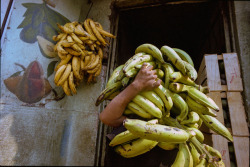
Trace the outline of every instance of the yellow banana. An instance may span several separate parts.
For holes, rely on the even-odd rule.
[[[72,42],[74,42],[73,39],[69,34],[67,37],[67,41],[71,43]]]
[[[189,96],[186,97],[186,102],[189,108],[193,111],[199,114],[203,114],[208,115],[215,117],[217,116],[216,113],[213,112],[210,108],[203,105],[199,103],[198,103]]]
[[[99,69],[101,65],[100,59],[98,63],[94,68],[86,71],[90,74],[96,73]]]
[[[101,34],[104,36],[112,38],[116,38],[117,37],[112,34],[106,31],[101,28],[96,26],[96,28],[99,32]]]
[[[95,68],[100,61],[100,57],[98,54],[94,56],[94,60],[93,58],[91,62],[89,65],[87,65],[85,69],[88,70]],[[93,55],[94,55],[94,54],[93,53]]]
[[[74,41],[77,43],[83,44],[84,43],[80,40],[82,39],[77,38],[79,37],[73,33],[70,34]]]
[[[163,142],[159,142],[157,145],[161,148],[165,150],[172,150],[176,148],[177,148],[178,144],[174,143]]]
[[[168,113],[167,115],[171,114],[170,113],[170,111],[173,105],[173,103],[172,99],[170,95],[170,91],[162,86],[161,84],[160,86],[154,89],[153,91],[161,98]]]
[[[60,61],[58,65],[56,66],[55,71],[56,71],[63,65],[69,64],[67,63],[71,60],[72,56],[73,55],[67,54],[66,58]]]
[[[98,40],[105,46],[107,44],[102,36],[96,28],[95,24],[94,24],[93,20],[89,19],[89,24],[92,30],[92,31]]]
[[[161,118],[162,116],[162,112],[156,105],[146,98],[138,94],[138,95],[135,96],[132,100],[132,101],[138,105],[146,111],[152,115],[158,118]]]
[[[155,46],[151,44],[147,43],[143,44],[137,47],[135,51],[135,54],[142,52],[146,53],[153,56],[154,58],[158,60],[162,63],[164,63],[165,62],[162,55],[161,51]]]
[[[161,98],[153,91],[144,91],[139,94],[146,98],[152,102],[162,111],[166,110],[165,109],[164,104]]]
[[[230,141],[233,142],[233,138],[231,134],[227,128],[219,121],[215,118],[211,116],[207,115],[203,115],[201,114],[199,115],[200,117],[203,121],[206,126],[218,134],[224,137]]]
[[[54,83],[57,85],[58,82],[64,72],[66,68],[66,65],[65,64],[63,65],[57,70],[55,75],[54,78]]]
[[[180,143],[179,146],[179,150],[177,154],[176,158],[174,162],[171,166],[172,167],[193,167],[193,161],[192,156],[189,149],[187,144],[185,143]]]
[[[69,87],[68,80],[65,80],[63,84],[62,83],[62,87],[64,91],[67,96],[72,96],[71,92]]]
[[[149,140],[141,138],[134,140],[131,142],[130,143],[117,146],[116,146],[114,150],[120,155],[126,158],[130,158],[135,157],[139,155],[143,154],[149,151],[157,145],[158,143],[157,141]]]
[[[126,108],[123,113],[125,115],[135,114],[135,113],[127,108]]]
[[[64,72],[56,85],[59,86],[63,84],[68,78],[71,71],[71,64],[67,64],[67,66]]]
[[[137,104],[133,102],[129,102],[127,106],[127,108],[137,115],[143,118],[149,119],[153,118],[153,116],[138,105]]]
[[[138,139],[139,137],[131,133],[131,132],[127,130],[125,131],[120,133],[113,138],[109,144],[109,146],[113,147],[117,145],[122,144],[135,139]]]
[[[83,78],[80,74],[80,70],[81,66],[80,58],[75,56],[72,58],[72,67],[73,73],[76,78],[80,80],[84,79]]]
[[[84,27],[86,31],[87,31],[90,36],[90,39],[94,41],[96,41],[97,40],[92,31],[89,24],[89,19],[86,19],[83,24],[84,24]]]
[[[79,56],[81,55],[81,52],[78,52],[70,48],[65,48],[65,49],[70,55]]]
[[[99,68],[94,74],[95,77],[100,75],[102,68],[102,63],[101,63]]]
[[[88,70],[89,68],[93,66],[93,62],[97,63],[96,62],[96,55],[95,54],[91,54],[90,57],[90,61],[89,59],[88,63],[85,64],[85,69],[83,70]],[[97,58],[97,62],[98,64],[98,60]]]
[[[89,36],[89,35],[83,28],[81,24],[78,24],[75,28],[75,33],[78,35],[85,36],[85,37]]]
[[[63,54],[68,54],[68,52],[64,49],[62,45],[62,41],[59,41],[55,46],[57,51]]]
[[[157,124],[153,124],[142,120],[136,119],[132,119],[126,118],[123,123],[126,129],[130,131],[132,133],[139,136],[139,137],[151,140],[166,142],[177,143],[182,143],[188,140],[190,136],[186,131],[175,127],[168,126]]]
[[[55,35],[51,38],[55,41],[59,41],[63,36],[67,36],[67,34],[63,33],[59,33],[61,34]]]
[[[74,81],[73,72],[71,71],[68,79],[69,87],[73,94],[77,94],[77,92]]]
[[[63,40],[62,42],[61,40],[61,45],[64,47],[70,47],[75,43],[71,42],[66,41],[68,40]]]

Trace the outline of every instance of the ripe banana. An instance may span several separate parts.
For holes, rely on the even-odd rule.
[[[165,75],[164,82],[164,87],[167,88],[168,88],[170,81],[170,76],[174,71],[174,70],[173,66],[169,63],[162,63],[161,67],[163,70]]]
[[[86,19],[83,23],[85,29],[88,33],[90,36],[89,38],[94,41],[96,41],[97,40],[93,33],[89,24],[89,19]]]
[[[190,148],[190,152],[193,158],[193,163],[194,167],[196,167],[196,166],[200,161],[200,154],[192,143],[190,142],[189,144]]]
[[[142,108],[137,104],[133,102],[129,102],[127,106],[127,108],[137,115],[143,118],[149,119],[153,118],[153,116]]]
[[[151,55],[145,54],[147,55],[143,55],[139,57],[134,58],[132,62],[127,65],[125,63],[124,69],[123,67],[123,72],[126,73],[131,69],[137,65],[141,63],[148,62],[153,60],[153,57]]]
[[[56,66],[55,71],[56,71],[63,65],[69,64],[67,63],[71,60],[72,56],[73,55],[67,54],[66,58],[60,61],[58,65]]]
[[[104,39],[100,33],[96,28],[95,23],[94,24],[93,20],[89,19],[89,24],[91,28],[93,33],[100,42],[105,46],[107,44]]]
[[[174,50],[170,47],[165,45],[166,46],[162,46],[160,50],[161,50],[162,54],[168,57],[174,66],[184,75],[186,75],[187,71],[186,72],[185,64],[182,62],[184,62]]]
[[[118,81],[118,78],[119,74],[122,70],[124,66],[123,64],[119,66],[114,70],[109,78],[109,79],[106,85],[107,86]]]
[[[140,138],[135,140],[134,140],[131,142],[130,143],[117,146],[116,146],[114,150],[120,155],[126,158],[131,158],[145,153],[149,151],[157,145],[158,143],[157,141],[151,140]]]
[[[114,35],[106,31],[101,28],[96,26],[96,28],[99,32],[101,34],[104,36],[112,38],[116,38]]]
[[[73,73],[76,78],[80,80],[84,79],[83,78],[80,74],[81,65],[80,58],[75,56],[72,58],[72,67]]]
[[[138,94],[138,95],[135,96],[132,100],[132,101],[138,105],[146,111],[152,115],[158,118],[161,118],[162,116],[162,111],[152,102],[146,98]]]
[[[94,55],[92,60],[91,61],[85,68],[85,70],[89,70],[95,68],[93,67],[97,66],[98,62],[99,64],[100,58],[98,54],[96,55],[92,54]]]
[[[187,62],[194,67],[194,65],[192,59],[188,53],[183,50],[176,48],[172,48],[180,57],[181,59]]]
[[[61,66],[56,72],[54,79],[54,83],[57,85],[58,82],[64,72],[66,68],[66,65],[65,64]]]
[[[117,82],[112,84],[105,88],[101,93],[97,99],[95,105],[97,106],[103,101],[108,98],[111,94],[118,90],[122,87],[122,85],[121,81],[119,81]]]
[[[170,95],[170,91],[162,86],[161,84],[160,86],[154,89],[153,91],[161,98],[163,102],[165,107],[166,107],[168,113],[166,114],[169,115],[170,113],[170,111],[173,105],[173,103],[172,99]]]
[[[155,46],[151,44],[147,43],[146,43],[144,44],[143,44],[137,47],[135,51],[135,55],[136,54],[140,52],[143,52],[153,56],[154,58],[158,60],[162,63],[164,63],[165,62],[162,55],[161,51]]]
[[[77,94],[77,92],[74,82],[73,72],[70,72],[69,78],[68,79],[69,87],[73,94]]]
[[[193,167],[193,159],[187,144],[185,143],[180,143],[179,146],[179,150],[178,152],[175,160],[171,167]]]
[[[189,118],[187,119],[186,119],[180,122],[182,124],[184,124],[197,123],[199,120],[200,119],[198,114],[195,112],[189,112],[187,116]]]
[[[56,85],[59,86],[63,84],[68,78],[71,71],[71,64],[67,64],[67,66],[61,77],[57,83]]]
[[[83,43],[78,37],[78,36],[73,33],[70,34],[74,41],[77,43],[83,44]]]
[[[139,136],[139,137],[147,139],[156,141],[178,143],[182,143],[188,140],[190,135],[184,130],[174,127],[157,124],[153,124],[148,122],[137,119],[132,119],[126,118],[123,123],[126,129],[128,130],[132,133]]]
[[[65,80],[62,86],[62,87],[64,91],[67,96],[72,96],[71,92],[69,87],[68,80]]]
[[[153,91],[144,91],[139,94],[146,98],[152,102],[162,111],[166,110],[165,109],[164,104],[161,98]]]
[[[198,103],[189,96],[186,97],[186,102],[188,106],[190,109],[190,110],[194,111],[199,114],[209,115],[215,117],[217,116],[216,113],[213,112],[210,108],[203,105],[199,103]]]
[[[69,48],[64,48],[65,50],[66,51],[70,54],[76,56],[80,56],[81,54],[81,52],[78,52],[73,49]]]
[[[165,150],[172,150],[176,148],[177,148],[178,144],[174,143],[163,142],[159,142],[157,145],[161,148]]]
[[[224,137],[230,141],[233,142],[233,138],[231,134],[225,126],[219,121],[215,118],[211,116],[207,115],[203,115],[201,114],[199,115],[201,119],[202,119],[206,126],[218,134]]]

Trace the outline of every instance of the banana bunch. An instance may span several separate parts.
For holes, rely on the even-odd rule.
[[[96,22],[89,18],[88,18],[82,23],[76,21],[68,23],[64,25],[57,24],[58,28],[62,31],[57,35],[53,36],[53,40],[57,42],[54,49],[60,59],[60,61],[55,68],[55,74],[54,81],[57,86],[62,86],[63,89],[66,95],[71,96],[77,93],[76,87],[86,78],[88,84],[96,82],[96,77],[100,75],[102,68],[103,54],[103,50],[105,46],[110,45],[106,37],[115,38],[115,36],[109,33],[103,29],[100,23]]]
[[[100,94],[95,103],[97,106],[105,100],[112,100],[116,96],[132,82],[142,66],[142,64],[152,65],[157,72],[157,77],[162,80],[161,85],[153,90],[140,92],[129,102],[123,114],[127,117],[122,124],[128,130],[117,135],[111,140],[110,145],[119,154],[124,157],[129,158],[137,156],[149,151],[153,148],[157,146],[163,149],[168,150],[179,149],[176,158],[172,166],[189,166],[224,166],[221,156],[219,151],[210,146],[204,144],[204,136],[200,128],[203,123],[209,128],[218,134],[226,138],[231,142],[233,141],[232,135],[224,125],[217,120],[215,111],[219,111],[219,107],[210,97],[206,95],[209,91],[208,87],[204,87],[195,83],[197,76],[192,59],[186,52],[180,49],[167,46],[163,46],[160,50],[154,45],[146,43],[137,47],[133,56],[123,64],[119,66],[114,70],[109,79],[104,90]]]

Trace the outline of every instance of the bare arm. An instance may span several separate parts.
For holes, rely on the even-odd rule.
[[[144,63],[141,69],[138,73],[134,81],[120,93],[112,100],[100,114],[99,117],[102,122],[107,125],[115,127],[120,126],[126,117],[122,115],[125,109],[128,104],[136,95],[142,91],[149,90],[151,90],[159,86],[161,82],[161,80],[156,80],[157,76],[155,70],[152,70],[154,66],[150,66],[146,67],[146,63],[145,65]]]

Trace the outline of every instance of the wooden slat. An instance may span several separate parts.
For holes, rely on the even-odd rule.
[[[224,53],[223,55],[224,61],[225,71],[227,83],[228,91],[243,91],[242,80],[240,73],[239,62],[238,63],[238,58],[236,53]]]
[[[238,167],[249,167],[249,137],[237,137],[235,136],[233,137],[234,141],[234,146],[236,161]]]
[[[243,104],[242,96],[240,92],[227,92],[227,96],[228,104],[229,111],[231,124],[233,135],[238,136],[249,136],[249,133],[246,118],[245,110]]]
[[[210,89],[210,91],[220,91],[221,89],[221,82],[219,68],[218,63],[217,54],[212,54],[214,55],[205,55],[205,60],[207,75],[207,80],[208,86]]]
[[[203,81],[207,76],[206,77],[207,73],[206,75],[205,62],[205,58],[203,57],[201,64],[198,71],[198,77],[196,81],[197,85],[198,83],[200,86]],[[205,75],[204,73],[205,71]]]
[[[222,159],[226,167],[230,167],[230,158],[229,154],[228,143],[227,139],[226,139],[223,137],[219,135],[213,134],[212,137],[213,144],[213,148],[217,149],[221,154],[222,155]]]
[[[212,98],[219,108],[220,109],[219,112],[216,112],[217,116],[216,118],[223,124],[224,124],[224,120],[223,111],[221,99],[221,93],[219,92],[211,92],[207,95],[211,98]]]

